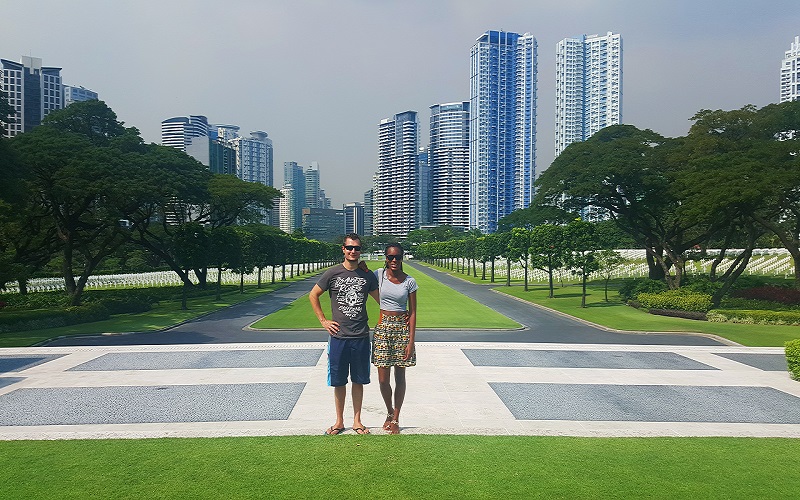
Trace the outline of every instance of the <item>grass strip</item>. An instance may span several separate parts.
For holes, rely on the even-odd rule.
[[[0,497],[5,499],[166,498],[572,498],[791,498],[800,480],[800,461],[796,439],[758,438],[595,438],[484,436],[348,436],[322,436],[117,440],[17,441],[0,442]]]
[[[514,329],[522,326],[478,302],[455,291],[422,273],[412,273],[420,288],[417,294],[418,303],[417,328],[426,328]],[[257,329],[320,329],[319,321],[313,313],[307,294],[282,309],[261,319],[250,327]],[[371,325],[377,322],[379,307],[375,300],[369,299],[367,306]],[[330,299],[326,292],[321,297],[321,307],[330,318]],[[383,263],[377,262],[367,262],[370,268],[375,269]]]

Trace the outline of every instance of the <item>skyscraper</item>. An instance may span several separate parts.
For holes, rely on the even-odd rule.
[[[496,231],[498,220],[516,210],[529,206],[533,195],[533,183],[535,178],[536,126],[537,41],[532,35],[500,31],[488,31],[476,40],[471,50],[469,152],[469,227],[478,229],[485,233]]]
[[[298,219],[294,210],[295,202],[295,189],[291,187],[291,185],[284,184],[284,187],[280,189],[282,196],[279,200],[279,226],[281,230],[287,233],[291,233],[301,225],[301,219]]]
[[[363,233],[357,233],[363,235],[373,235],[373,214],[374,210],[373,197],[373,190],[371,189],[364,193],[364,224]]]
[[[162,137],[162,145],[176,148],[185,152],[187,146],[191,144],[192,138],[197,137],[209,136],[209,125],[206,117],[201,115],[191,115],[187,117],[175,117],[164,120],[161,125]]]
[[[418,134],[417,111],[407,111],[396,115],[391,119],[385,119],[380,122],[379,127],[378,169],[374,194],[374,234],[392,235],[401,237],[405,236],[416,227],[416,197]]]
[[[364,207],[362,203],[356,202],[348,203],[343,205],[344,219],[344,234],[355,233],[363,236],[365,234],[364,227]]]
[[[431,105],[430,130],[430,145],[428,157],[432,182],[432,223],[438,225],[449,225],[467,229],[469,224],[469,102],[463,102]]]
[[[228,141],[236,151],[237,165],[237,176],[244,181],[260,183],[269,186],[273,186],[273,145],[266,132],[260,131],[252,131],[249,138],[236,137]]]
[[[621,35],[609,32],[605,35],[584,35],[574,38],[566,38],[557,44],[556,67],[556,103],[555,154],[556,158],[570,143],[584,141],[603,127],[622,123],[622,42]]]
[[[305,182],[305,176],[303,168],[294,161],[284,162],[284,189],[291,189],[290,197],[284,194],[289,200],[285,206],[281,203],[281,229],[290,233],[302,226],[302,210],[305,206],[305,195],[306,191]],[[284,229],[284,221],[288,221],[289,230]],[[291,212],[291,214],[284,214],[285,210]]]
[[[41,123],[42,119],[51,112],[63,108],[63,93],[60,68],[42,66],[42,59],[23,56],[19,62],[0,59],[0,90],[5,94],[9,105],[15,110],[14,122],[6,125],[5,137],[12,137],[20,133],[28,132]]]
[[[304,207],[313,208],[326,208],[320,201],[320,174],[318,162],[312,162],[305,172],[305,202]]]
[[[431,167],[429,161],[429,151],[428,147],[420,147],[417,158],[417,174],[416,191],[417,195],[416,212],[417,217],[416,222],[417,227],[432,225],[432,210],[433,198],[431,171]]]
[[[800,36],[796,36],[790,46],[790,50],[785,52],[785,56],[782,62],[780,78],[780,102],[800,100]]]

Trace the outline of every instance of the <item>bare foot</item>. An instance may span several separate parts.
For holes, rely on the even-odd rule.
[[[389,434],[400,434],[400,430],[399,423],[397,420],[391,420],[386,430],[387,430]]]
[[[382,427],[383,429],[388,431],[389,426],[392,420],[394,420],[394,410],[392,409],[388,411],[385,422],[384,422]]]

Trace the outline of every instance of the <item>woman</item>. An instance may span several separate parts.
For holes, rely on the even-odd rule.
[[[382,428],[392,434],[400,434],[399,418],[406,391],[405,368],[416,364],[416,356],[414,347],[416,320],[416,292],[418,287],[416,281],[402,270],[403,249],[398,243],[392,243],[385,248],[385,267],[374,272],[379,282],[380,300],[380,316],[374,331],[372,350],[372,363],[377,367],[380,390],[387,409],[387,416]],[[395,373],[395,387],[393,392],[390,382],[392,366]]]

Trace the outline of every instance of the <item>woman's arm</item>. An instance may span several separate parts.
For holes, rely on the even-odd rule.
[[[409,342],[405,352],[404,360],[409,360],[414,350],[417,303],[417,296],[416,291],[409,293],[408,310]]]

